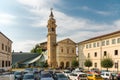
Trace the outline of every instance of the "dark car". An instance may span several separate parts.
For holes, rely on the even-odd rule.
[[[54,80],[53,75],[52,77],[52,73],[51,75],[48,71],[42,71],[40,75],[40,80]]]
[[[22,80],[23,76],[22,72],[16,72],[18,71],[14,72],[14,76],[15,80]]]
[[[65,75],[62,73],[55,73],[54,76],[54,80],[69,80],[69,78]]]
[[[23,80],[35,80],[35,77],[33,73],[27,73],[23,76]]]
[[[0,69],[0,74],[1,74],[6,71],[4,69]]]

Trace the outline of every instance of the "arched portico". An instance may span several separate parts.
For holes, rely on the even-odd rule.
[[[67,61],[66,64],[66,68],[70,67],[70,62]]]
[[[64,68],[64,62],[60,62],[60,67],[63,68]]]

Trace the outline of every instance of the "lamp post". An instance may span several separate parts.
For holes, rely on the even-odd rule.
[[[117,74],[119,71],[119,60],[117,60]]]

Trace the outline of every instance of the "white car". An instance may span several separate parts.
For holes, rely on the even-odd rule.
[[[89,80],[87,78],[87,74],[82,72],[78,72],[80,73],[72,73],[69,75],[69,79],[72,80]]]
[[[111,79],[111,77],[112,73],[110,72],[102,72],[101,75],[102,78],[107,79]]]

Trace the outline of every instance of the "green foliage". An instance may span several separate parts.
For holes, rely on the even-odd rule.
[[[108,68],[112,68],[114,63],[113,64],[113,60],[112,59],[108,57],[109,58],[105,58],[101,60],[101,65],[103,68],[107,68],[108,71]]]
[[[42,50],[39,45],[36,45],[35,48],[34,47],[31,51],[31,53],[37,53],[41,54],[42,52]]]
[[[72,67],[78,67],[79,66],[79,62],[77,60],[73,60],[72,63]]]
[[[90,69],[88,68],[92,66],[92,61],[89,59],[87,59],[84,63],[85,67],[89,67],[87,68]]]
[[[47,61],[45,62],[41,62],[41,67],[45,67],[44,68],[48,67],[48,65]]]

